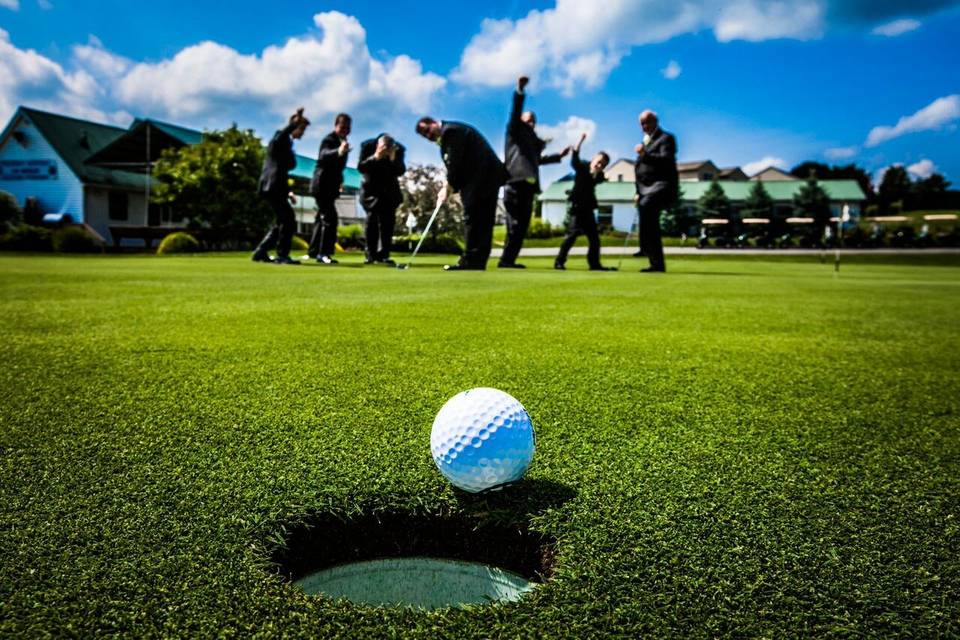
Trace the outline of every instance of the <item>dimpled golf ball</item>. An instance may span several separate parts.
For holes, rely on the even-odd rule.
[[[453,485],[467,492],[477,493],[497,488],[520,479],[531,464],[535,449],[535,433],[530,417],[520,402],[505,392],[490,388],[475,388],[456,395],[441,408],[433,423],[431,437],[431,450],[434,461],[440,471]]]

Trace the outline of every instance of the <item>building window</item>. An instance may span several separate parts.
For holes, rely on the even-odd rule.
[[[702,176],[702,181],[712,181],[715,175],[709,172],[705,172]]]
[[[128,220],[129,206],[129,198],[127,192],[117,191],[110,191],[108,197],[108,216],[110,220],[123,221]]]

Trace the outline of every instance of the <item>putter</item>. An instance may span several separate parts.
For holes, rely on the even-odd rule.
[[[624,243],[623,252],[619,257],[617,269],[618,271],[622,270],[622,264],[624,255],[626,254],[631,237],[632,237],[634,228],[639,229],[639,211],[637,211],[634,218],[634,222],[625,239]]]
[[[425,229],[412,254],[409,262],[404,264],[405,263],[398,264],[397,268],[401,270],[405,270],[410,268],[412,264],[431,228],[443,204],[442,202],[438,202],[436,207],[431,216]]]

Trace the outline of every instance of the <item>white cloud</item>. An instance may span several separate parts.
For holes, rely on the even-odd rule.
[[[5,30],[0,29],[0,122],[4,122],[10,118],[18,105],[23,104],[37,108],[59,112],[81,118],[125,124],[129,123],[124,112],[109,112],[97,106],[104,94],[104,89],[92,73],[82,68],[68,71],[59,64],[32,50],[23,50],[16,47]]]
[[[19,11],[19,0],[0,0],[0,7],[9,9],[15,11]]]
[[[872,34],[889,37],[895,37],[918,29],[922,26],[921,22],[914,19],[900,19],[877,26],[872,30]]]
[[[557,0],[554,8],[531,11],[519,20],[484,20],[479,33],[469,42],[452,77],[456,82],[479,87],[504,87],[512,85],[519,75],[528,75],[569,95],[579,88],[592,89],[600,87],[633,47],[665,41],[682,34],[711,28],[719,41],[743,40],[758,41],[774,38],[812,38],[822,34],[824,18],[823,0],[782,0],[771,2],[740,0],[731,4],[717,0],[704,0],[670,3],[653,0],[612,0],[602,3],[588,3],[581,0]]]
[[[712,25],[718,40],[722,42],[728,42],[733,40],[760,41],[779,38],[808,39],[822,35],[824,10],[821,2],[805,1],[790,1],[756,2],[752,0],[744,0],[728,4],[723,2],[716,22]]]
[[[766,156],[759,160],[742,165],[742,170],[749,176],[753,176],[770,167],[774,167],[786,170],[786,162],[783,158],[772,156]]]
[[[337,12],[316,14],[313,22],[323,33],[288,39],[283,45],[266,47],[259,55],[246,55],[219,43],[207,41],[183,49],[172,58],[158,62],[135,64],[118,82],[116,94],[125,105],[161,112],[171,118],[193,118],[216,117],[222,121],[226,113],[243,113],[243,109],[260,108],[276,116],[284,116],[301,103],[313,119],[342,111],[373,109],[380,113],[395,111],[425,112],[434,96],[447,82],[436,74],[424,72],[420,62],[403,55],[382,61],[371,56],[367,43],[365,30],[356,18]]]
[[[878,126],[871,130],[865,143],[867,147],[874,147],[893,139],[911,133],[937,129],[950,122],[960,118],[960,94],[954,94],[936,100],[926,107],[909,116],[902,117],[895,126]]]
[[[859,153],[859,148],[855,146],[848,147],[841,147],[828,149],[824,152],[824,156],[828,159],[833,160],[841,160],[853,158]]]
[[[937,169],[936,165],[929,159],[924,159],[907,167],[907,171],[914,176],[922,179],[929,178]]]
[[[48,11],[53,9],[53,3],[48,0],[37,0],[38,7],[44,11]]]
[[[676,60],[671,60],[665,68],[661,72],[664,77],[669,80],[673,80],[677,78],[681,75],[683,70],[680,64]]]
[[[582,133],[587,133],[587,141],[584,145],[589,145],[591,141],[595,141],[598,128],[596,121],[576,116],[571,116],[566,120],[555,125],[538,125],[537,130],[538,137],[551,142],[551,147],[557,147],[558,151],[568,145],[577,143]]]

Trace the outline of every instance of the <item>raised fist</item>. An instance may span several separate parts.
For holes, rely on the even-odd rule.
[[[522,92],[526,89],[525,88],[529,83],[529,77],[525,76],[521,76],[518,80],[517,86],[519,91]]]

